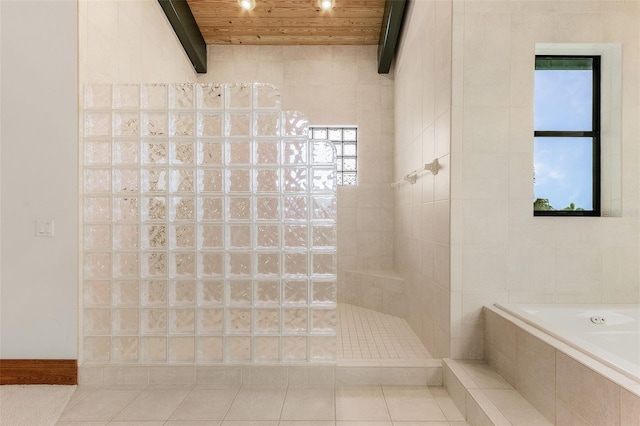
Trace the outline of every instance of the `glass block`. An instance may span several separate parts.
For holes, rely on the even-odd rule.
[[[308,185],[308,172],[306,168],[297,168],[293,169],[282,169],[283,177],[283,190],[286,192],[306,192]]]
[[[88,307],[109,305],[111,302],[111,282],[106,280],[104,281],[85,281],[83,287],[83,305]]]
[[[138,197],[124,197],[122,198],[118,197],[113,199],[113,218],[115,222],[137,222],[139,219]]]
[[[311,309],[312,327],[312,332],[325,333],[335,333],[337,320],[336,317],[336,309]]]
[[[275,87],[269,84],[255,84],[254,87],[254,100],[256,108],[265,109],[281,109],[281,98],[280,91]]]
[[[251,220],[251,197],[231,197],[228,199],[229,205],[229,209],[228,216],[229,220]]]
[[[197,362],[202,363],[222,363],[224,359],[223,354],[223,347],[224,343],[222,337],[201,337],[197,339]]]
[[[280,225],[274,224],[265,224],[256,226],[256,244],[257,248],[266,249],[272,249],[280,247]]]
[[[239,170],[235,169],[233,170],[226,170],[226,186],[228,192],[251,192],[251,177],[250,170]]]
[[[311,191],[314,193],[334,193],[336,190],[336,174],[335,170],[331,169],[312,169],[312,182]]]
[[[308,137],[308,121],[306,117],[301,113],[296,111],[286,111],[282,113],[283,117],[283,127],[282,136],[295,136]]]
[[[346,128],[343,132],[343,140],[346,141],[356,141],[357,139],[357,129],[353,128],[352,129]],[[348,155],[352,155],[350,154],[345,154]]]
[[[113,86],[113,108],[120,109],[138,109],[140,105],[140,86],[132,84],[117,84]]]
[[[199,109],[224,109],[224,97],[225,87],[221,84],[198,84],[196,87],[197,105]]]
[[[279,155],[280,141],[256,141],[254,144],[254,163],[258,165],[279,165]]]
[[[223,225],[199,225],[199,240],[198,247],[205,249],[222,249],[224,246],[224,238]]]
[[[166,164],[168,161],[168,146],[165,142],[143,141],[141,151],[141,163],[145,165],[148,164],[156,164],[154,165]]]
[[[312,253],[312,275],[335,275],[337,271],[336,270],[336,257],[335,253]]]
[[[198,164],[205,166],[222,165],[223,159],[223,145],[221,142],[203,141],[198,141]]]
[[[260,336],[254,338],[255,346],[255,362],[278,362],[280,358],[280,338],[276,336]]]
[[[337,172],[342,172],[343,170],[343,157],[336,159],[336,168]],[[339,174],[340,176],[342,175],[340,174]]]
[[[111,215],[111,199],[107,197],[84,197],[84,215],[85,221],[110,221]]]
[[[252,257],[250,253],[237,253],[233,252],[227,254],[228,262],[228,271],[229,275],[234,276],[252,276]]]
[[[298,164],[302,165],[307,164],[308,156],[308,141],[284,141],[283,160],[283,164]]]
[[[111,188],[111,171],[108,169],[84,169],[84,193],[95,193],[110,192]]]
[[[111,309],[99,309],[93,308],[91,309],[84,309],[83,314],[83,322],[85,334],[109,334],[111,330]]]
[[[235,141],[231,140],[226,142],[226,164],[231,165],[249,165],[251,162],[251,151],[252,147],[251,142],[247,141]]]
[[[243,136],[248,137],[251,135],[251,113],[227,113],[226,118],[226,136],[235,137]]]
[[[278,305],[280,302],[280,280],[258,280],[256,283],[256,305]]]
[[[146,249],[150,248],[153,249],[159,249],[167,247],[167,225],[161,224],[155,225],[148,225],[142,227],[142,247]]]
[[[306,332],[308,328],[308,308],[297,308],[293,309],[283,309],[284,314],[283,329],[284,332]]]
[[[111,341],[110,337],[85,337],[83,344],[84,360],[88,363],[104,363],[110,361]]]
[[[308,235],[308,225],[299,225],[285,224],[284,227],[284,246],[290,248],[307,248],[309,240]]]
[[[312,362],[324,362],[328,363],[335,362],[336,358],[336,338],[333,336],[310,336],[310,357]]]
[[[170,163],[178,165],[193,165],[195,162],[195,145],[191,142],[180,142],[172,141],[170,144]]]
[[[333,143],[320,141],[313,141],[312,146],[312,163],[316,165],[334,165],[336,157],[335,149]],[[315,135],[315,129],[314,131],[314,137]]]
[[[113,302],[114,306],[136,306],[139,304],[140,286],[138,281],[132,280],[125,281],[115,281],[113,285]]]
[[[168,88],[169,88],[169,109],[190,109],[194,108],[194,96],[195,94],[194,85],[190,83],[186,83],[182,84],[170,84]]]
[[[245,363],[250,362],[252,358],[251,355],[252,350],[251,337],[237,336],[230,336],[225,339],[225,347],[226,361],[229,362]]]
[[[85,254],[84,259],[84,274],[86,278],[111,278],[111,269],[112,261],[111,254],[107,253],[92,253],[90,254]]]
[[[142,199],[142,220],[167,220],[167,197],[146,197]]]
[[[186,137],[195,136],[195,117],[193,114],[183,113],[171,113],[169,117],[169,136]]]
[[[112,337],[112,360],[115,362],[127,362],[134,363],[138,361],[139,341],[137,337]]]
[[[170,282],[170,290],[169,292],[170,296],[169,300],[171,306],[194,306],[196,297],[196,284],[195,280],[179,280]]]
[[[231,84],[227,86],[227,90],[226,94],[227,98],[227,107],[234,109],[249,109],[253,107],[252,98],[252,84]]]
[[[139,160],[140,150],[139,143],[136,141],[123,141],[115,141],[113,145],[114,146],[113,153],[113,160],[114,164],[138,164]]]
[[[280,308],[272,308],[270,309],[256,309],[255,312],[256,317],[255,320],[255,328],[256,333],[280,333]]]
[[[179,221],[184,220],[195,220],[195,198],[179,197],[171,197],[171,220],[175,220]]]
[[[109,165],[111,162],[111,141],[85,141],[85,154],[84,159],[85,165],[94,165],[105,164]]]
[[[140,128],[139,117],[137,112],[122,112],[120,113],[114,113],[112,118],[113,122],[113,136],[137,136],[140,132]]]
[[[195,337],[169,337],[169,362],[184,363],[193,363],[195,360]]]
[[[223,188],[222,181],[223,172],[219,169],[198,169],[198,192],[222,192]]]
[[[242,305],[252,305],[253,285],[251,280],[233,280],[228,283],[229,287],[229,305],[237,306]]]
[[[146,109],[165,109],[167,106],[167,86],[164,84],[143,84],[141,87],[141,108]]]
[[[308,287],[309,285],[307,280],[286,280],[284,286],[284,304],[308,304]]]
[[[167,281],[161,280],[155,280],[153,281],[142,281],[141,298],[141,304],[144,306],[166,306],[167,300]]]
[[[256,271],[258,275],[269,276],[279,276],[281,271],[280,270],[280,252],[259,252],[256,256]]]
[[[138,169],[113,169],[113,190],[115,193],[138,192],[139,188],[138,181]]]
[[[199,206],[198,211],[200,220],[209,221],[209,220],[222,221],[224,218],[224,205],[222,197],[202,197],[198,198]]]
[[[342,174],[342,183],[338,182],[338,184],[347,185],[349,186],[358,184],[357,183],[357,174],[355,173],[346,173],[346,172]]]
[[[164,363],[167,359],[167,337],[140,337],[141,351],[141,361],[144,363]]]
[[[197,121],[197,135],[200,137],[220,137],[224,135],[224,113],[220,112],[221,113],[199,113]]]
[[[279,192],[280,187],[279,182],[279,170],[275,169],[259,169],[254,172],[254,185],[256,192],[260,193],[267,192]]]
[[[152,137],[167,136],[169,132],[168,117],[167,112],[151,112],[147,113],[141,113],[141,135],[146,136]]]
[[[313,290],[312,295],[312,304],[335,304],[337,300],[337,292],[336,285],[335,281],[315,281],[315,279],[312,283]]]
[[[220,334],[223,332],[224,316],[224,309],[198,309],[198,334]]]
[[[151,277],[158,276],[166,276],[167,270],[167,257],[166,253],[162,252],[149,252],[143,254],[142,271],[143,276]]]
[[[227,225],[229,240],[228,244],[229,248],[240,248],[249,249],[251,248],[252,234],[252,225],[248,224],[240,224],[236,225]]]
[[[177,225],[171,227],[171,239],[173,248],[182,249],[194,249],[196,246],[196,237],[195,226],[191,225]]]
[[[343,150],[342,155],[346,157],[354,157],[357,155],[356,144],[357,143],[345,143],[347,142],[343,143]]]
[[[196,257],[195,253],[171,253],[171,272],[172,276],[194,276],[196,268]]]
[[[205,252],[200,254],[200,260],[198,265],[199,269],[198,276],[211,277],[217,277],[225,275],[224,255],[223,253],[215,252]]]
[[[98,250],[103,249],[109,250],[111,247],[111,227],[108,225],[86,225],[84,228],[84,248],[87,250]]]
[[[343,158],[343,170],[346,171],[354,171],[357,169],[357,165],[356,158]]]
[[[113,225],[113,248],[121,250],[134,249],[138,247],[138,225]]]
[[[87,85],[85,89],[84,104],[84,108],[90,109],[97,108],[110,109],[112,105],[112,86],[109,84],[94,84],[92,85]]]
[[[114,314],[113,323],[113,333],[119,335],[126,334],[124,335],[138,334],[139,324],[139,309],[115,309],[113,313]]]
[[[87,112],[85,115],[85,120],[84,135],[89,137],[111,136],[111,114],[107,113],[98,112],[92,113]]]
[[[282,338],[284,339],[283,349],[283,355],[282,357],[284,361],[307,361],[307,337],[299,336],[286,336]]]
[[[323,127],[314,127],[316,128],[309,129],[310,135],[311,133],[311,138],[317,140],[326,140],[329,138],[328,133],[328,129]],[[338,140],[341,140],[341,135],[340,133],[340,139]]]
[[[334,225],[312,225],[312,241],[313,247],[320,248],[324,248],[335,247],[337,242],[336,239],[336,229]]]
[[[139,260],[138,253],[132,253],[128,252],[122,253],[116,252],[113,256],[113,260],[114,268],[113,273],[115,277],[135,277],[139,276]]]
[[[233,309],[228,309],[227,327],[226,332],[232,334],[246,334],[251,332],[252,314],[251,309],[231,308]]]
[[[169,186],[171,192],[193,192],[195,188],[195,183],[194,170],[190,169],[182,169],[178,170],[170,170],[170,182]]]
[[[280,198],[276,196],[271,197],[256,197],[256,220],[264,220],[275,221],[279,220],[280,202]]]
[[[335,221],[337,216],[336,199],[335,197],[323,196],[312,196],[312,221]]]
[[[141,191],[147,193],[160,192],[165,193],[167,186],[167,171],[164,169],[143,169],[141,172]]]
[[[158,308],[156,309],[143,309],[140,311],[141,319],[141,332],[144,334],[167,334],[167,310]]]
[[[198,306],[216,306],[224,304],[224,283],[220,280],[204,280],[202,281],[198,281]]]
[[[284,253],[284,274],[289,275],[308,275],[308,258],[307,253]]]
[[[307,209],[307,197],[303,196],[288,196],[284,198],[284,219],[287,221],[306,221],[308,216]]]
[[[170,321],[170,334],[195,334],[195,309],[170,309],[169,315]]]
[[[255,136],[260,137],[272,137],[279,136],[281,127],[281,115],[278,111],[277,113],[256,113],[255,117],[254,132]]]

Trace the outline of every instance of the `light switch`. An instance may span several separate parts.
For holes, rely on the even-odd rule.
[[[43,237],[54,237],[54,220],[38,220],[36,223],[36,236]]]

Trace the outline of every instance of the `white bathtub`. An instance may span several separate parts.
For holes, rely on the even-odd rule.
[[[570,305],[562,304],[552,305],[530,304],[496,304],[497,307],[509,313],[618,371],[628,377],[640,383],[640,305]]]

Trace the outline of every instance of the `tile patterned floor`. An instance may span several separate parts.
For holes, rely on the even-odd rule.
[[[390,315],[348,304],[340,303],[338,307],[337,340],[337,360],[422,360],[432,358],[427,350],[404,319]]]
[[[355,387],[311,386],[245,386],[238,388],[220,388],[165,386],[95,388],[79,387],[58,422],[57,426],[100,426],[104,425],[171,426],[200,426],[204,425],[225,426],[306,426],[468,426],[444,388],[414,387],[383,387],[377,386]]]

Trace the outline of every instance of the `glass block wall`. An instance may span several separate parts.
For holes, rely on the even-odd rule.
[[[93,85],[85,87],[83,127],[83,217],[82,362],[92,364],[334,362],[335,356],[336,294],[336,183],[335,152],[330,142],[309,140],[307,121],[300,113],[280,110],[280,94],[273,86],[262,84],[157,84],[149,85]]]

